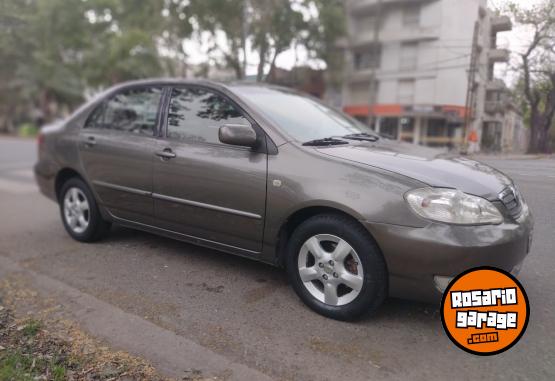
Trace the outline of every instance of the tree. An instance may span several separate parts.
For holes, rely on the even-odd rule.
[[[221,54],[226,65],[234,70],[237,78],[242,80],[245,71],[244,62],[246,41],[249,42],[250,49],[258,55],[257,81],[271,78],[276,66],[276,62],[279,55],[295,45],[305,47],[311,58],[322,60],[334,68],[339,67],[335,47],[336,40],[345,33],[343,6],[340,0],[190,0],[190,13],[198,23],[197,34],[209,33],[211,46],[208,51],[216,57]]]
[[[531,41],[519,55],[519,61],[518,70],[522,77],[516,90],[521,89],[526,108],[524,113],[528,116],[531,130],[528,153],[544,153],[549,151],[549,130],[553,124],[555,113],[555,2],[548,0],[530,9],[522,9],[515,3],[510,3],[509,8],[516,22],[530,30],[532,35]]]
[[[210,35],[210,45],[208,49],[209,53],[222,54],[226,65],[234,70],[237,79],[243,79],[245,71],[242,59],[245,53],[245,39],[244,32],[245,14],[244,10],[245,0],[191,0],[189,4],[190,15],[195,18],[198,25],[197,34],[200,38],[204,32]],[[220,38],[223,34],[224,41]]]
[[[303,33],[307,30],[308,26],[300,9],[294,9],[290,0],[252,0],[252,16],[251,27],[254,41],[253,47],[258,50],[259,60],[257,75],[257,80],[261,82],[264,78],[264,70],[266,65],[269,65],[269,70],[266,78],[271,78],[276,66],[276,61],[279,55],[291,47],[295,41],[300,41]]]
[[[161,75],[164,71],[160,51],[161,46],[167,51],[183,53],[182,42],[193,30],[185,14],[185,7],[175,2],[164,2],[157,0],[143,0],[139,8],[135,0],[93,0],[68,2],[64,0],[3,0],[0,4],[0,21],[4,27],[0,36],[0,55],[2,62],[0,69],[0,127],[11,128],[18,123],[31,121],[48,122],[82,101],[87,90],[126,80]]]
[[[82,99],[84,86],[78,71],[80,53],[88,44],[85,34],[80,31],[84,28],[82,3],[69,8],[63,0],[41,1],[27,1],[7,0],[2,3],[2,16],[12,20],[11,28],[0,35],[0,52],[4,64],[0,70],[3,85],[0,91],[0,101],[9,108],[3,112],[7,120],[5,124],[12,124],[26,114],[28,110],[34,108],[39,110],[37,117],[46,120],[52,119],[57,112],[56,106],[61,104],[72,105]]]
[[[328,81],[335,85],[342,82],[341,73],[343,69],[343,64],[344,52],[338,48],[338,41],[346,35],[346,22],[345,7],[342,0],[305,0],[301,3],[308,10],[312,9],[316,10],[316,15],[310,18],[309,23],[308,33],[302,42],[313,59],[319,59],[326,63],[328,75]]]

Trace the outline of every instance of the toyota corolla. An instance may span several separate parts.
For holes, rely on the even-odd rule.
[[[39,137],[39,159],[34,171],[42,193],[59,203],[62,223],[71,237],[84,242],[99,240],[113,223],[154,233],[284,267],[296,294],[312,309],[331,318],[349,320],[377,309],[388,295],[436,302],[452,278],[468,268],[486,265],[517,272],[530,248],[533,220],[525,202],[514,183],[506,175],[486,165],[468,159],[438,155],[438,151],[380,137],[364,125],[310,97],[285,88],[243,84],[225,85],[202,81],[164,80],[143,80],[115,86],[75,111],[67,120],[43,128]]]

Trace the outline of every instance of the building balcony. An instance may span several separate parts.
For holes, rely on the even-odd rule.
[[[502,92],[506,90],[507,90],[506,84],[503,80],[499,79],[495,79],[491,80],[486,83],[486,89],[489,91],[498,91]]]
[[[430,0],[349,0],[349,6],[352,13],[370,10],[379,5],[390,5],[406,3],[415,3],[422,2]]]
[[[350,9],[353,13],[362,11],[367,10],[373,8],[377,6],[381,3],[382,4],[386,4],[398,2],[400,0],[352,0],[349,2],[350,8]]]
[[[417,27],[398,29],[390,29],[380,30],[377,39],[378,43],[384,43],[400,41],[410,41],[431,40],[438,39],[440,35],[440,26],[424,26],[422,27]],[[375,43],[376,42],[376,37],[374,31],[361,31],[354,35],[351,39],[353,47],[358,47]]]
[[[512,24],[511,19],[507,16],[495,16],[491,18],[491,29],[493,33],[495,33],[512,30]]]
[[[484,108],[486,112],[487,113],[491,115],[500,114],[504,113],[507,108],[508,103],[505,101],[499,100],[495,100],[497,101],[487,101],[485,102],[485,106]]]
[[[500,62],[504,63],[508,62],[510,58],[510,54],[509,50],[505,49],[493,49],[488,52],[488,55],[489,61],[493,63]]]

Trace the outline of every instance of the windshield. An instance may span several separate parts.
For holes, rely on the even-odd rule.
[[[318,100],[281,89],[250,86],[238,86],[233,89],[254,106],[267,118],[276,124],[294,139],[303,142],[332,137],[340,137],[355,134],[369,134],[376,136],[370,128],[350,117],[322,104]]]

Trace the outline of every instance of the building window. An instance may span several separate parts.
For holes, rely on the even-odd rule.
[[[405,42],[401,44],[400,63],[399,65],[401,70],[414,70],[417,68],[418,48],[418,42]]]
[[[354,116],[355,119],[360,122],[364,124],[364,125],[368,125],[368,117],[366,116]]]
[[[503,93],[497,90],[491,90],[486,92],[486,101],[502,101],[503,99]]]
[[[400,120],[401,129],[400,134],[400,140],[413,143],[414,139],[415,127],[414,118],[406,117],[402,117]]]
[[[380,127],[380,134],[381,134],[388,138],[392,139],[396,139],[398,138],[399,128],[399,119],[395,117],[386,117],[381,120]]]
[[[377,45],[368,47],[365,51],[359,51],[354,53],[354,66],[356,70],[361,70],[373,68],[379,68],[381,63],[381,46]]]
[[[360,34],[371,33],[373,33],[376,27],[376,25],[377,19],[375,15],[370,15],[361,18],[354,22],[355,27],[355,31]]]
[[[420,25],[420,7],[417,3],[416,5],[405,5],[403,9],[403,26],[408,27],[415,27]]]
[[[447,134],[446,125],[446,121],[443,119],[430,119],[428,123],[427,132],[427,136],[431,137],[435,137],[446,136]]]
[[[413,79],[402,79],[404,80],[399,80],[398,85],[398,102],[401,104],[412,104],[414,100],[415,80]]]

